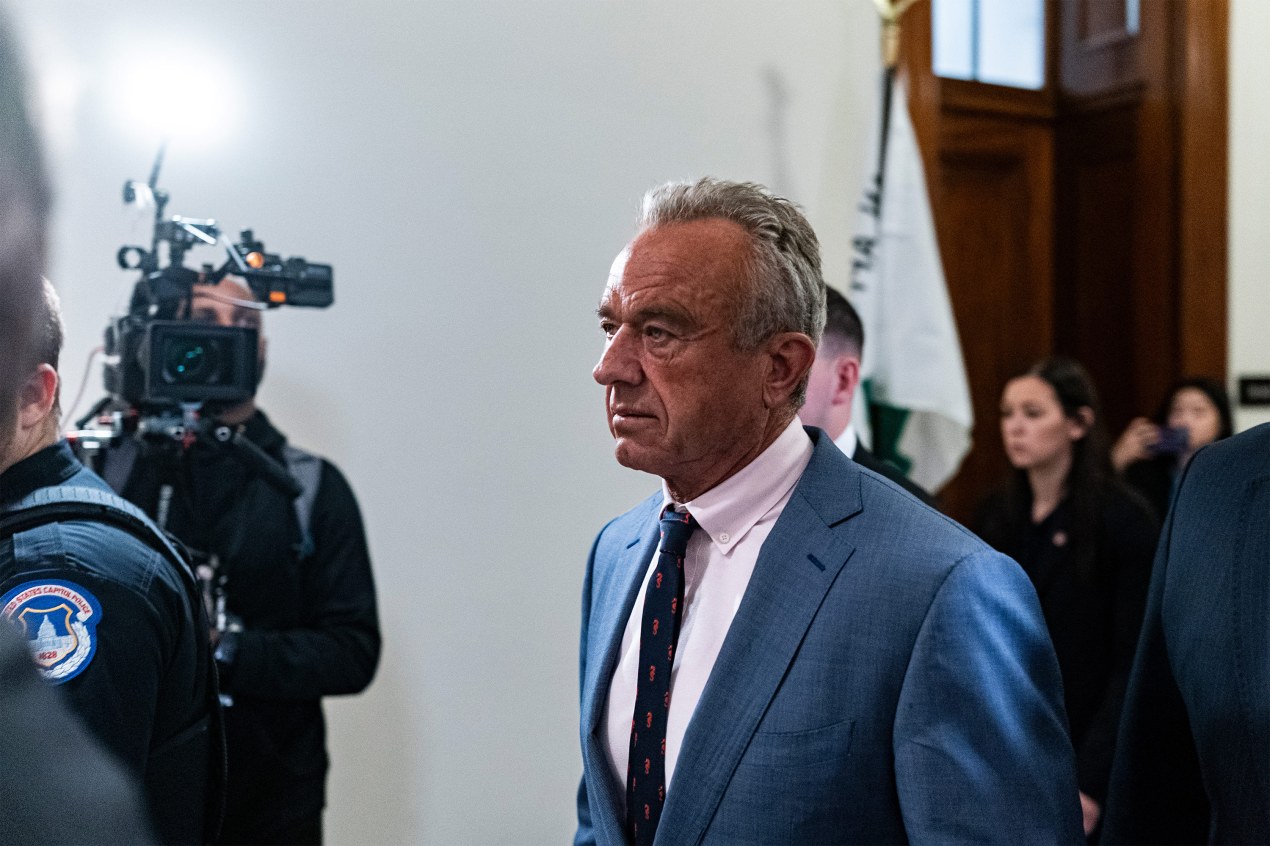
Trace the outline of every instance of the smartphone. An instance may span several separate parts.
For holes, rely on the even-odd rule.
[[[1184,427],[1161,427],[1159,431],[1159,438],[1151,448],[1152,454],[1159,456],[1170,456],[1177,455],[1185,451],[1189,445],[1189,431]]]

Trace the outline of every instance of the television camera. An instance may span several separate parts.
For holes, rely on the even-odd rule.
[[[253,398],[259,378],[258,333],[254,328],[220,326],[189,320],[195,285],[213,285],[230,275],[241,278],[254,294],[256,307],[272,309],[286,305],[325,308],[333,303],[333,267],[270,253],[250,229],[242,231],[236,243],[230,242],[215,220],[166,215],[169,194],[157,186],[165,150],[161,147],[147,182],[129,180],[123,187],[124,204],[154,208],[152,236],[149,248],[125,244],[116,255],[120,268],[140,271],[125,314],[110,321],[105,330],[103,381],[108,394],[76,422],[68,437],[89,464],[99,470],[96,459],[105,447],[134,436],[148,448],[173,446],[183,451],[197,441],[234,446],[242,457],[284,490],[298,494],[298,486],[284,469],[239,433],[214,421],[216,413]],[[185,266],[188,251],[199,246],[223,247],[226,258],[219,268],[207,263],[197,270]]]

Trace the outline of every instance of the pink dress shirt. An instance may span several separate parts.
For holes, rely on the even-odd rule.
[[[691,513],[702,527],[690,538],[685,558],[685,603],[672,674],[666,745],[666,782],[670,791],[678,754],[687,728],[748,585],[760,551],[812,456],[813,446],[797,416],[775,441],[745,468],[681,508]],[[635,601],[620,646],[619,658],[609,691],[606,714],[607,746],[611,763],[619,784],[626,784],[632,712],[636,694],[636,679],[644,590],[657,562],[654,554]],[[672,502],[663,484],[664,503]]]

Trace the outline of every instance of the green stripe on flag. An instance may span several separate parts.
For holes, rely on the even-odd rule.
[[[876,457],[895,466],[907,476],[913,467],[912,459],[899,453],[899,442],[911,413],[908,409],[899,408],[882,403],[875,395],[873,381],[865,380],[862,385],[867,401],[872,438],[870,449]]]

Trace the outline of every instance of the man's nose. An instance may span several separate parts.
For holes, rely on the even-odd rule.
[[[619,328],[607,342],[604,350],[593,371],[593,377],[599,384],[608,386],[618,382],[636,384],[643,378],[636,347],[636,339],[629,329],[623,326]]]

